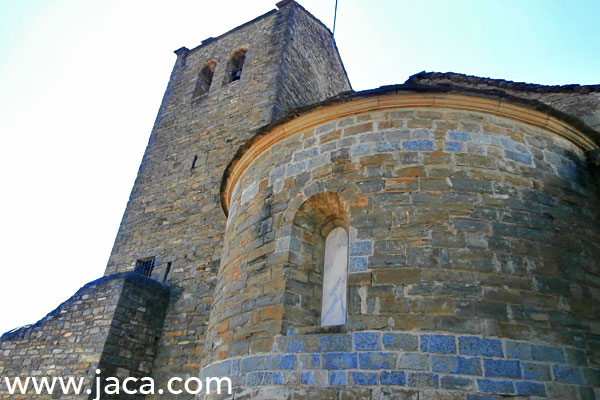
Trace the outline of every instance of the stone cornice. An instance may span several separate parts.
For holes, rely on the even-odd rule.
[[[262,153],[275,144],[303,131],[345,117],[376,111],[413,108],[424,109],[443,109],[478,112],[499,116],[541,128],[566,139],[585,151],[591,151],[600,147],[596,132],[590,129],[583,132],[561,118],[561,112],[557,116],[551,115],[554,110],[549,107],[539,107],[538,102],[521,104],[510,96],[501,96],[484,92],[455,93],[447,91],[436,92],[425,90],[418,92],[411,90],[404,90],[400,87],[387,87],[365,92],[344,95],[308,109],[304,113],[300,110],[284,119],[262,129],[248,142],[239,149],[235,157],[226,169],[221,186],[221,195],[222,207],[227,215],[229,208],[229,203],[233,189],[243,173]]]

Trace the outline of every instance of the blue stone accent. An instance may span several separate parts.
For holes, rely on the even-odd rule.
[[[237,375],[239,374],[240,366],[240,359],[233,359],[231,365],[231,375]]]
[[[330,371],[329,373],[328,382],[329,380],[329,385],[335,386],[340,385],[347,385],[347,376],[346,372],[342,371]]]
[[[490,359],[484,359],[483,362],[485,372],[485,376],[492,377],[500,377],[517,378],[521,378],[521,371],[520,362],[512,360]]]
[[[285,345],[285,351],[291,353],[305,352],[305,346],[303,341],[299,340],[289,340]]]
[[[560,363],[564,363],[564,358],[563,353],[561,348],[551,346],[537,345],[533,344],[535,345],[531,345],[531,351],[533,360],[538,361],[547,361]]]
[[[463,151],[462,147],[462,143],[458,142],[445,142],[445,150],[448,152],[459,152]]]
[[[496,396],[491,396],[476,394],[472,394],[467,396],[467,400],[498,400],[498,397]]]
[[[532,159],[529,155],[511,151],[507,150],[505,150],[505,156],[510,159],[518,162],[530,165],[532,164]]]
[[[398,142],[378,142],[380,143],[376,143],[375,150],[378,152],[383,152],[400,150],[402,145]]]
[[[363,241],[361,242],[352,242],[350,245],[350,256],[362,256],[371,255],[373,251],[373,245],[371,241]]]
[[[459,350],[460,354],[473,355],[480,355],[494,357],[503,357],[502,345],[500,340],[476,337],[472,336],[463,336],[459,338]]]
[[[339,335],[333,335],[319,336],[319,352],[340,352],[349,351],[352,349],[351,336],[344,334]]]
[[[524,381],[518,381],[514,383],[516,384],[517,394],[522,395],[546,396],[545,385],[540,383]]]
[[[514,392],[513,381],[500,380],[482,379],[478,379],[477,382],[478,382],[479,390],[484,393],[497,394],[513,394]]]
[[[455,354],[456,350],[455,337],[447,335],[421,335],[421,351],[426,352],[442,354]]]
[[[311,355],[312,359],[312,365],[317,368],[320,367],[320,354],[316,353],[315,353]]]
[[[454,356],[432,356],[431,359],[432,371],[437,372],[470,375],[481,375],[481,369],[478,358]]]
[[[314,385],[315,383],[315,381],[314,376],[312,371],[303,371],[301,374],[301,384],[306,385]]]
[[[584,380],[582,372],[580,368],[568,366],[553,365],[552,369],[556,380],[575,384],[583,384]]]
[[[368,258],[366,257],[350,257],[349,260],[349,272],[353,272],[366,271],[368,268]]]
[[[353,334],[354,338],[354,350],[378,350],[380,349],[378,341],[378,334],[374,332],[356,332]]]
[[[525,379],[532,380],[547,381],[551,380],[550,369],[548,365],[544,364],[527,362],[522,362],[523,378]]]
[[[252,356],[254,357],[249,357],[242,359],[241,363],[240,372],[245,373],[245,372],[260,371],[264,369],[264,356]]]
[[[356,353],[323,353],[324,365],[324,369],[330,370],[349,369],[357,369],[357,358]]]
[[[273,384],[283,384],[284,382],[283,373],[281,372],[274,372],[273,375]]]
[[[360,144],[351,147],[351,156],[358,156],[368,154],[371,152],[371,145],[369,144]]]
[[[273,383],[273,372],[252,372],[247,375],[247,386],[256,386],[269,385]]]
[[[406,385],[406,374],[402,371],[382,371],[380,374],[380,381],[382,385],[393,385],[402,386]]]
[[[394,368],[396,363],[396,353],[376,352],[367,352],[365,353],[359,353],[359,361],[360,369],[374,370],[389,369]]]
[[[231,360],[226,360],[217,364],[213,366],[214,370],[210,372],[215,376],[219,376],[221,377],[230,375],[231,371]]]
[[[470,139],[470,135],[469,133],[461,132],[448,132],[448,138],[452,140],[463,141],[467,141]]]
[[[434,145],[433,141],[429,140],[411,140],[402,142],[402,149],[406,151],[434,151]]]
[[[507,358],[523,360],[532,360],[530,345],[524,342],[513,341],[507,340],[505,342],[505,346]]]
[[[377,373],[363,372],[352,372],[352,376],[354,384],[357,385],[377,385]]]
[[[282,354],[284,355],[279,355],[277,356],[278,360],[278,369],[287,370],[291,370],[295,368],[296,360],[296,355],[290,354]]]

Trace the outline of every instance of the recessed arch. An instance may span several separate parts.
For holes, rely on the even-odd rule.
[[[211,60],[206,62],[200,70],[196,83],[194,93],[194,97],[199,97],[209,92],[210,87],[212,83],[213,78],[217,63],[216,60]]]

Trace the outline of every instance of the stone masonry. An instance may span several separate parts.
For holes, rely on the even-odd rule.
[[[8,377],[85,377],[84,389],[93,389],[97,368],[102,371],[101,376],[116,376],[120,378],[148,376],[156,351],[157,339],[160,335],[169,298],[168,290],[160,283],[133,273],[124,273],[108,276],[88,284],[38,323],[4,334],[0,339],[0,375]],[[31,391],[26,395],[10,396],[6,387],[2,384],[0,390],[0,399],[36,398],[41,399],[59,398],[64,399],[87,398],[87,395],[63,395],[56,397],[51,394],[38,396]]]
[[[83,376],[85,389],[93,390],[97,378],[153,377],[156,388],[165,388],[169,378],[228,376],[233,381],[233,395],[197,394],[198,399],[382,399],[491,400],[504,398],[588,400],[600,396],[600,85],[549,87],[464,76],[458,74],[418,73],[404,84],[354,93],[329,30],[296,2],[283,0],[271,11],[193,49],[180,48],[103,278],[88,284],[38,323],[6,333],[0,339],[0,377]],[[319,327],[323,293],[324,247],[326,235],[337,227],[348,233],[347,276],[346,325]],[[10,395],[0,381],[0,399],[57,398],[93,398],[87,395]],[[118,399],[193,399],[194,394],[119,395]]]

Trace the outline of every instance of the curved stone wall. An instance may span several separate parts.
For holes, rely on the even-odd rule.
[[[293,312],[305,302],[318,283],[298,259],[319,236],[298,232],[297,215],[314,196],[333,192],[339,202],[339,212],[322,211],[326,217],[314,221],[339,219],[349,232],[348,323],[341,329],[350,332],[368,331],[423,332],[445,335],[457,343],[456,335],[493,339],[502,344],[501,365],[517,365],[519,357],[508,356],[506,344],[511,342],[580,350],[595,377],[575,384],[598,386],[596,366],[600,363],[600,228],[598,187],[585,160],[584,151],[598,146],[591,139],[553,117],[516,105],[470,96],[401,93],[376,96],[319,108],[266,132],[246,148],[230,169],[222,198],[229,213],[222,259],[207,336],[205,365],[278,349],[275,336],[315,331]],[[447,388],[436,379],[435,389],[487,393],[485,380],[505,388],[497,394],[518,394],[525,383],[501,383],[503,376],[486,375],[485,360],[479,361],[484,367],[481,379],[458,379],[469,388]],[[363,374],[360,364],[345,375],[345,385],[361,386],[359,375],[375,385],[383,385],[381,372]],[[560,382],[560,367],[551,366],[558,389],[543,387],[544,393],[561,393],[562,387],[576,382]],[[397,353],[393,365],[376,369],[401,370]],[[272,375],[272,384],[288,384],[287,379]],[[423,370],[430,375],[436,372],[430,362]],[[247,375],[240,386],[252,386]],[[419,351],[426,351],[421,334]],[[519,382],[527,380],[520,369]],[[306,351],[321,353],[319,348]]]

